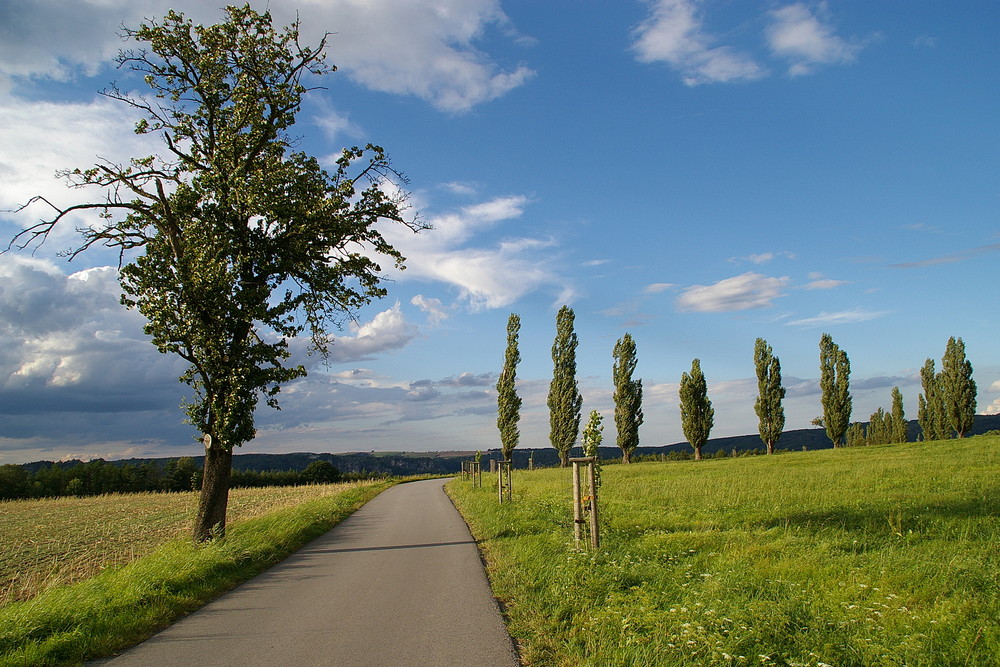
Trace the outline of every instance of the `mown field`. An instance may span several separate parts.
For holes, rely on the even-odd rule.
[[[328,530],[395,481],[380,481],[311,486],[232,490],[226,538],[204,545],[195,545],[188,536],[197,502],[196,493],[155,493],[5,502],[0,505],[0,574],[6,601],[0,605],[0,665],[65,665],[110,655],[137,642],[282,559]]]
[[[513,503],[498,505],[494,488],[473,489],[470,482],[455,480],[447,488],[471,526],[485,554],[494,592],[504,603],[510,629],[529,665],[975,665],[1000,665],[1000,437],[981,436],[964,440],[783,454],[771,457],[604,466],[601,493],[602,546],[596,551],[576,550],[572,538],[571,480],[568,470],[515,471]]]

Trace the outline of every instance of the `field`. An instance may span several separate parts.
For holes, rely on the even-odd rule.
[[[94,498],[6,502],[0,508],[0,529],[4,544],[0,565],[9,602],[0,606],[0,665],[63,665],[106,656],[137,642],[282,559],[326,531],[394,482],[385,481],[298,487],[232,490],[226,539],[196,546],[188,536],[196,501],[195,493],[114,495]]]
[[[469,482],[454,480],[447,488],[471,526],[485,554],[494,592],[504,603],[510,629],[529,665],[908,665],[1000,665],[1000,437],[981,436],[967,440],[782,454],[777,456],[604,467],[601,497],[602,546],[593,552],[573,548],[570,472],[556,469],[515,472],[513,503],[499,505],[493,488],[474,489]]]
[[[78,498],[62,498],[0,502],[0,533],[3,537],[3,548],[0,552],[0,606],[12,601],[28,599],[51,587],[86,579],[106,569],[120,566],[148,553],[168,541],[186,536],[190,530],[197,507],[197,492],[128,494]],[[317,497],[333,495],[359,485],[352,483],[317,486],[279,487],[255,489],[235,489],[230,493],[228,521],[232,523],[252,518]]]

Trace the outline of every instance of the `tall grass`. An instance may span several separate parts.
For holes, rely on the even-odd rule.
[[[0,608],[0,665],[22,665],[77,664],[84,660],[110,655],[147,637],[179,617],[279,561],[315,537],[322,534],[393,483],[381,482],[305,487],[274,494],[262,489],[233,492],[236,519],[229,524],[225,539],[196,547],[186,535],[188,522],[182,522],[185,536],[168,538],[142,556],[122,566],[111,568],[73,585],[51,587],[28,600],[10,603]],[[122,510],[123,497],[106,496],[102,505],[107,517],[112,517]],[[170,507],[178,494],[154,494],[140,501],[143,506],[163,501]],[[139,530],[148,517],[139,515],[123,523]],[[98,529],[89,522],[81,521],[77,529],[82,533]],[[265,501],[255,505],[253,499]]]
[[[514,479],[515,502],[498,506],[494,494],[458,480],[447,487],[484,549],[494,590],[505,604],[511,631],[531,665],[929,665],[1000,665],[1000,437],[979,437],[966,440],[788,454],[766,457],[604,467],[601,492],[602,548],[594,552],[577,551],[572,543],[570,478],[567,470],[522,471]]]

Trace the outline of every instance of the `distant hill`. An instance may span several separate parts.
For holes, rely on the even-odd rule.
[[[253,453],[233,455],[233,467],[237,470],[270,471],[302,470],[311,462],[319,460],[328,461],[344,473],[366,473],[400,475],[427,474],[448,474],[461,472],[461,461],[472,459],[474,451],[453,451],[449,452],[375,452],[338,454],[326,453],[305,453],[271,454]],[[783,433],[778,443],[778,450],[800,451],[832,448],[823,428],[812,428],[787,431]],[[703,455],[710,456],[721,450],[744,452],[764,449],[763,444],[757,434],[710,439],[703,448]],[[536,449],[514,449],[513,464],[515,468],[527,468],[529,455],[533,453],[535,466],[541,467],[558,465],[558,454],[550,447]],[[689,443],[682,442],[661,446],[639,447],[634,456],[669,454],[673,452],[692,452]],[[1000,429],[1000,414],[994,415],[977,415],[969,436]],[[140,466],[149,463],[162,467],[178,457],[165,458],[137,458],[116,460],[107,462],[116,465]],[[60,462],[38,461],[22,465],[32,474],[41,468],[55,465],[67,469],[80,464],[80,459]],[[489,459],[500,460],[499,448],[482,452],[484,470],[489,470]],[[600,447],[601,458],[611,459],[620,458],[620,450],[616,447]],[[915,440],[920,431],[916,421],[910,421],[908,430],[910,440]],[[203,456],[192,456],[199,469],[203,461]],[[571,456],[582,456],[581,448],[574,448]]]

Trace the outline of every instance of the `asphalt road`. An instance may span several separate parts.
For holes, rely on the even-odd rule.
[[[312,665],[379,666],[518,666],[516,653],[486,579],[476,546],[464,522],[441,488],[445,480],[429,480],[393,486],[329,532],[284,561],[109,662],[114,667],[161,665],[307,666]]]

